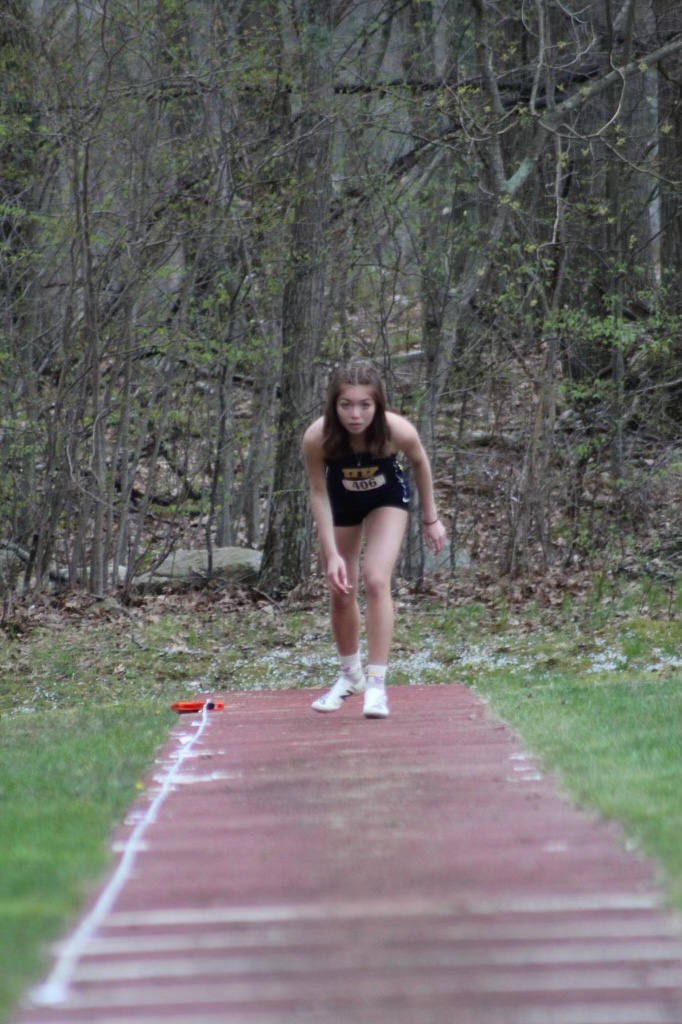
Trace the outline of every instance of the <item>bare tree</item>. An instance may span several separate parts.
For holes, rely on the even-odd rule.
[[[63,578],[101,594],[180,544],[265,544],[262,585],[274,593],[294,585],[309,569],[312,538],[300,452],[301,427],[316,413],[318,374],[336,359],[359,351],[381,362],[398,405],[417,418],[437,469],[451,475],[466,458],[470,411],[483,394],[490,424],[504,420],[508,376],[523,397],[524,430],[499,503],[509,511],[498,562],[502,570],[516,572],[531,559],[553,560],[553,520],[565,506],[579,519],[583,477],[592,458],[610,459],[614,498],[625,509],[634,464],[635,418],[675,438],[681,391],[672,372],[680,353],[680,30],[666,0],[575,5],[546,0],[520,5],[509,0],[432,0],[418,5],[266,0],[202,0],[156,5],[10,0],[2,22],[6,74],[0,84],[2,221],[0,283],[0,390],[4,406],[0,531],[26,552],[25,586],[40,586],[57,561]],[[556,428],[571,412],[571,438]],[[418,545],[409,572],[421,573]],[[554,471],[557,451],[567,472]],[[446,419],[458,415],[456,436]]]
[[[302,430],[314,407],[316,373],[326,315],[325,290],[331,186],[330,159],[333,135],[331,112],[332,84],[330,54],[330,6],[326,0],[312,0],[296,6],[294,24],[302,66],[300,85],[300,107],[297,118],[294,170],[295,193],[291,237],[291,253],[284,284],[282,308],[282,361],[281,394],[274,482],[268,532],[265,542],[260,584],[268,592],[292,587],[307,576],[310,566],[311,532],[300,446]]]

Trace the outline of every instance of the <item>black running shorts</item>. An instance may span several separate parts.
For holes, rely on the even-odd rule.
[[[326,482],[335,526],[355,526],[361,524],[366,516],[377,507],[389,506],[409,510],[410,504],[410,489],[406,475],[396,456],[377,457],[367,453],[354,453],[353,455],[341,458],[326,460]]]

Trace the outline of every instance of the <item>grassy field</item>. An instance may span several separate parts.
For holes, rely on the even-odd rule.
[[[322,599],[306,607],[278,608],[268,601],[245,603],[208,595],[190,601],[154,602],[132,611],[96,604],[44,611],[16,636],[0,635],[0,1021],[6,1018],[21,993],[43,971],[45,943],[63,930],[108,860],[110,831],[141,787],[153,755],[175,720],[169,703],[206,691],[323,686],[330,682],[336,666]],[[458,682],[468,684],[490,704],[491,713],[505,718],[575,799],[624,825],[628,844],[656,858],[671,902],[682,911],[682,611],[669,588],[650,587],[590,596],[548,611],[527,603],[452,601],[412,595],[400,596],[390,684]]]

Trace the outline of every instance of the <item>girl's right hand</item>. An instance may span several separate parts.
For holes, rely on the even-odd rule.
[[[345,562],[340,555],[336,555],[329,558],[327,564],[326,574],[328,585],[331,591],[341,594],[348,594],[352,588],[348,578]]]

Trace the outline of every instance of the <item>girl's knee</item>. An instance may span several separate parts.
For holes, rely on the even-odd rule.
[[[365,595],[367,599],[380,599],[390,595],[390,577],[384,573],[375,571],[368,567],[364,569],[363,578],[363,583]]]

